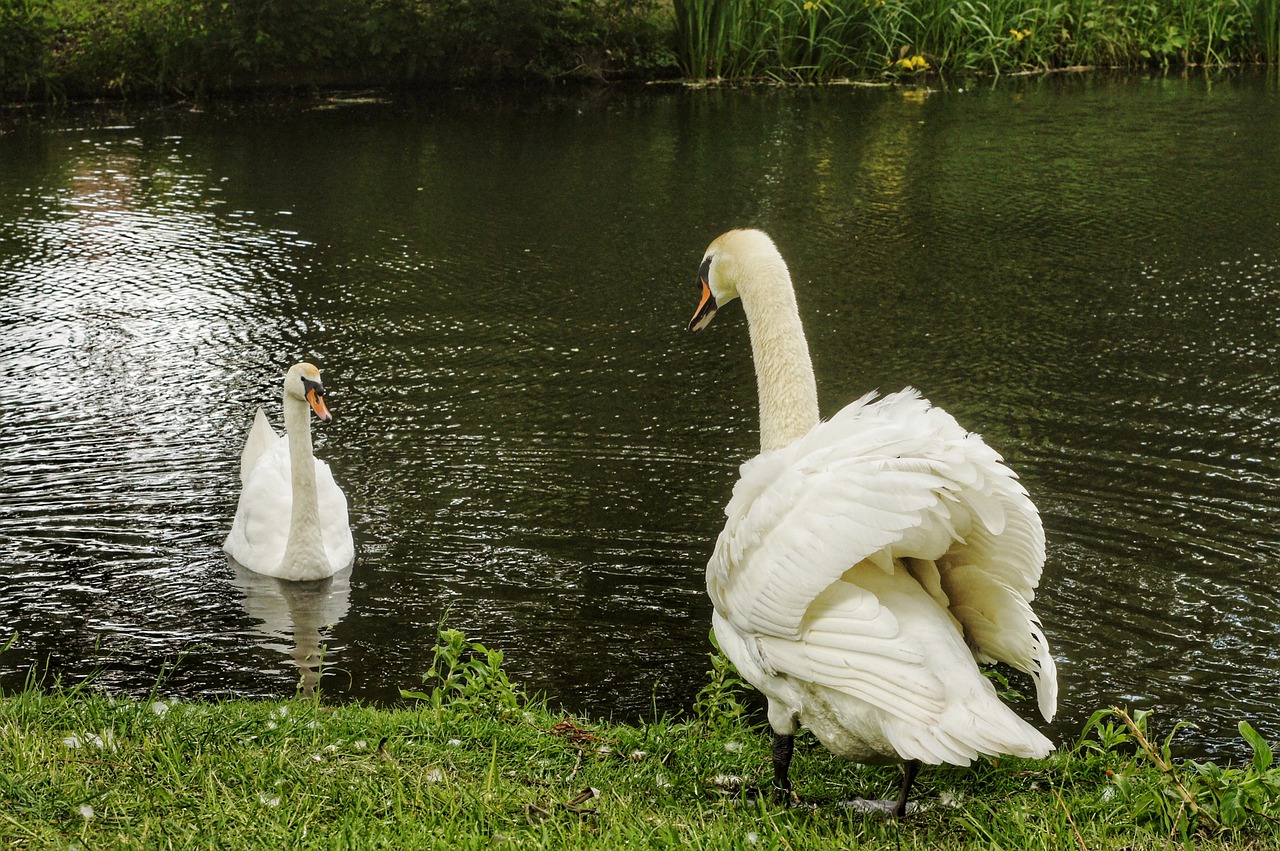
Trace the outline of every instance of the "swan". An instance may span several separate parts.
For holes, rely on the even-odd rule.
[[[819,419],[815,378],[788,268],[771,238],[758,230],[732,230],[710,243],[695,281],[702,294],[688,330],[703,330],[725,304],[740,298],[747,318],[759,394],[761,454],[742,464],[706,574],[716,641],[744,678],[766,696],[773,743],[774,795],[781,801],[793,800],[789,770],[796,732],[806,726],[830,752],[863,764],[902,764],[904,777],[896,802],[868,802],[902,816],[920,764],[967,765],[980,754],[1044,758],[1055,745],[1003,703],[978,663],[1002,662],[1031,675],[1042,716],[1052,721],[1057,701],[1056,667],[1040,624],[1030,606],[1044,561],[1044,534],[1037,510],[1000,455],[911,388],[879,398],[870,392],[824,422]]]
[[[326,463],[313,456],[310,415],[312,409],[323,423],[333,419],[324,401],[325,392],[318,368],[310,363],[298,363],[289,369],[283,382],[283,403],[286,434],[282,437],[276,433],[259,407],[241,458],[242,488],[233,524],[222,548],[239,564],[254,572],[287,580],[306,581],[327,578],[354,563],[354,544],[348,520],[346,499]]]

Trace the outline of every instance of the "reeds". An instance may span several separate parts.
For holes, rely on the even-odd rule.
[[[677,0],[674,4],[676,33],[681,66],[685,74],[693,78],[737,77],[752,76],[756,70],[755,62],[763,55],[759,37],[764,29],[763,7],[768,6],[768,0]]]
[[[1266,62],[1270,64],[1274,64],[1280,61],[1280,0],[1258,0],[1255,10],[1255,28],[1259,38],[1259,47]]]
[[[734,77],[757,76],[809,80],[848,75],[903,74],[934,68],[945,71],[999,74],[1023,70],[1088,65],[1115,67],[1157,67],[1214,66],[1257,61],[1276,62],[1280,56],[1280,0],[950,0],[677,0],[677,50],[683,71],[691,77]]]

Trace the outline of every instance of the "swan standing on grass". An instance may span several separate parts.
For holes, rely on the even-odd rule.
[[[717,642],[744,678],[766,695],[773,740],[774,790],[782,801],[792,798],[788,771],[797,731],[804,725],[832,753],[862,763],[904,763],[901,793],[895,802],[874,802],[901,817],[921,763],[967,765],[981,753],[1044,758],[1055,746],[1005,705],[976,663],[1004,662],[1034,678],[1041,714],[1050,721],[1056,709],[1056,668],[1039,622],[1030,607],[1044,560],[1044,536],[1037,510],[998,454],[910,388],[876,400],[874,392],[850,404],[829,421],[819,422],[815,379],[788,269],[770,237],[756,230],[733,230],[709,246],[697,276],[702,298],[688,328],[703,330],[723,305],[739,297],[748,320],[759,394],[762,454],[743,464],[706,575]]]
[[[325,393],[318,368],[310,363],[299,363],[290,368],[283,382],[283,404],[286,436],[277,435],[259,408],[241,457],[242,489],[233,525],[223,547],[238,563],[255,572],[287,580],[307,581],[326,578],[349,566],[354,561],[354,544],[348,521],[346,499],[325,462],[314,458],[311,439],[310,410],[324,423],[332,419],[323,398]]]

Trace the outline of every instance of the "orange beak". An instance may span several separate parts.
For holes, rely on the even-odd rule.
[[[706,278],[700,275],[699,280],[701,287],[701,297],[695,313],[687,326],[690,331],[696,331],[700,330],[708,325],[716,312],[717,306]]]
[[[307,389],[306,396],[307,400],[319,419],[324,422],[331,422],[332,416],[327,407],[322,396],[318,393],[316,388],[312,387]]]

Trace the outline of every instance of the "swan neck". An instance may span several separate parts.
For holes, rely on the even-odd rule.
[[[296,566],[304,568],[318,563],[327,565],[327,556],[324,551],[320,528],[316,473],[311,434],[310,410],[306,402],[285,395],[284,414],[290,461],[292,500],[289,533],[284,558],[285,569]]]
[[[762,262],[739,282],[739,292],[748,321],[759,394],[761,450],[765,451],[783,448],[808,433],[819,421],[816,381],[790,275],[779,255],[774,262]]]

